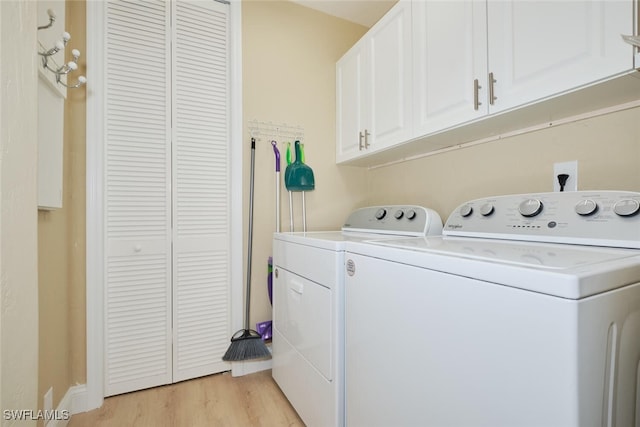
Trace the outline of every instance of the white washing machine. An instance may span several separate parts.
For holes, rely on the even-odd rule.
[[[273,303],[272,376],[307,426],[344,426],[344,289],[344,252],[348,242],[361,241],[384,237],[438,235],[442,232],[442,221],[435,211],[417,206],[379,206],[358,209],[350,215],[340,232],[275,233],[273,244],[274,280],[273,289]]]
[[[345,314],[346,425],[350,427],[394,426],[449,427],[639,427],[640,421],[640,193],[599,191],[502,196],[472,201],[459,207],[448,219],[441,237],[399,239],[363,244],[349,244],[346,251]]]

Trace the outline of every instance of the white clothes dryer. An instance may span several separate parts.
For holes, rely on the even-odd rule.
[[[627,427],[640,426],[640,193],[607,191],[581,192],[501,196],[464,203],[449,216],[441,237],[407,238],[348,245],[345,255],[345,353],[346,425],[354,427],[395,426],[448,427]]]
[[[435,211],[420,206],[377,206],[358,209],[351,214],[340,231],[275,233],[273,243],[274,283],[273,309],[272,374],[274,379],[307,426],[344,426],[344,251],[349,242],[358,242],[385,237],[439,235],[442,230],[442,221]]]

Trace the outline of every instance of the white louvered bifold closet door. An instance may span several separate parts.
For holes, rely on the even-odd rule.
[[[213,1],[179,0],[108,0],[105,6],[105,197],[104,201],[105,245],[105,396],[166,384],[228,369],[221,359],[229,343],[229,168],[226,155],[228,149],[227,38],[227,6]]]
[[[175,3],[173,58],[173,188],[174,192],[173,265],[173,324],[174,328],[173,361],[174,382],[229,369],[221,359],[229,345],[229,314],[230,228],[229,157],[228,66],[227,32],[228,6],[211,0],[207,1],[182,0]]]

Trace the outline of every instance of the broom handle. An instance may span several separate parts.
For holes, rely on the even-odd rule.
[[[288,192],[289,202],[289,208],[290,226],[290,230],[291,232],[295,231],[294,228],[293,208],[292,199],[292,192],[290,191]],[[286,180],[286,173],[285,175],[285,182]]]
[[[280,233],[280,200],[280,174],[279,170],[276,174],[275,182],[276,190],[276,233]]]
[[[280,217],[281,219],[280,210],[280,153],[277,147],[277,142],[274,140],[271,142],[275,157],[275,178],[276,200],[276,232],[279,233],[280,231]]]
[[[253,226],[253,212],[254,190],[254,179],[255,157],[255,138],[251,138],[251,156],[250,179],[250,190],[249,213],[248,243],[247,266],[247,271],[246,278],[247,276],[245,300],[245,316],[244,329],[249,329],[251,282],[252,254]]]
[[[302,191],[302,204],[303,224],[303,232],[307,233],[306,232],[307,230],[306,219],[306,208],[305,195],[305,191]]]

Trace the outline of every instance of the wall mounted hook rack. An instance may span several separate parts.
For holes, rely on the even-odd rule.
[[[265,139],[269,141],[274,140],[278,142],[284,142],[288,141],[292,142],[296,140],[303,141],[304,139],[304,128],[299,125],[292,125],[285,123],[275,123],[271,121],[268,122],[252,119],[247,122],[250,135],[258,140]]]
[[[42,67],[54,73],[56,82],[57,83],[68,88],[77,88],[87,83],[86,77],[82,76],[79,76],[76,84],[69,84],[61,79],[62,77],[67,75],[72,72],[77,70],[78,66],[77,62],[80,56],[80,51],[76,49],[72,49],[72,60],[60,66],[56,66],[52,67],[50,64],[51,57],[65,48],[72,36],[66,31],[62,33],[61,39],[57,40],[51,48],[43,50],[39,50],[38,53],[42,58]],[[48,29],[53,25],[56,19],[55,13],[52,9],[48,9],[47,13],[49,17],[49,21],[48,25],[38,26],[38,30]]]

